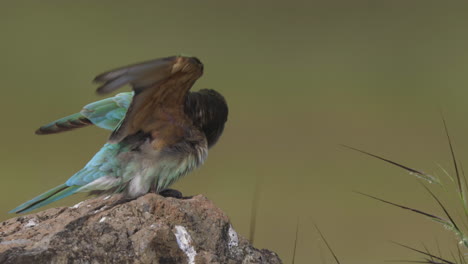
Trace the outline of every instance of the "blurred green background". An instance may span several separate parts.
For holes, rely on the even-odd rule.
[[[461,160],[465,160],[468,147],[468,104],[468,6],[446,1],[169,1],[159,3],[155,1],[13,1],[0,3],[0,74],[2,87],[0,110],[2,125],[0,144],[0,220],[14,217],[6,212],[21,203],[63,182],[85,164],[106,140],[108,133],[96,128],[49,136],[35,136],[33,132],[40,125],[79,110],[85,104],[100,99],[90,81],[97,74],[115,67],[154,58],[183,53],[198,56],[205,65],[205,73],[193,89],[214,88],[227,98],[230,108],[229,120],[223,137],[211,151],[206,165],[175,185],[186,195],[205,194],[229,215],[236,230],[248,237],[251,206],[256,180],[261,179],[255,246],[275,250],[286,263],[291,262],[296,222],[299,217],[299,232],[296,263],[333,263],[312,225],[318,224],[343,263],[382,263],[386,260],[419,258],[416,254],[388,242],[396,241],[420,248],[422,241],[435,251],[437,239],[443,251],[455,250],[456,239],[441,227],[419,216],[368,199],[351,192],[357,190],[438,214],[443,213],[413,177],[399,169],[340,147],[340,143],[356,146],[435,174],[441,174],[436,162],[453,172],[439,111],[445,112]],[[51,206],[71,206],[85,196],[74,196]]]

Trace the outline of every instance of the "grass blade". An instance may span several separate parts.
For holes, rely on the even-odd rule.
[[[447,125],[445,120],[443,116],[442,117],[443,122],[445,130],[445,131],[449,145],[450,150],[451,154],[452,160],[456,174],[457,184],[458,189],[460,196],[460,197],[464,202],[464,194],[463,187],[461,181],[460,171],[459,170],[457,161],[454,150],[452,142],[449,134]]]
[[[443,261],[439,263],[447,264],[456,264],[456,263],[429,253],[413,248],[396,242],[391,242],[393,243],[400,246],[411,250],[422,254],[430,258],[435,259],[439,261]],[[431,262],[431,259],[426,259],[426,262],[420,262],[423,263],[437,263],[439,262]]]
[[[446,220],[442,218],[435,215],[430,214],[420,210],[409,207],[391,202],[374,196],[359,192],[355,191],[357,193],[364,196],[383,202],[400,208],[403,209],[411,211],[425,216],[430,218],[430,219],[443,224],[447,224],[450,223]]]
[[[258,207],[260,192],[261,179],[257,179],[252,200],[251,210],[250,221],[249,240],[251,244],[254,244],[254,240],[256,229],[257,215]]]
[[[384,161],[388,163],[404,169],[410,173],[410,174],[427,181],[430,183],[436,182],[436,183],[440,184],[439,179],[433,176],[418,170],[409,167],[393,161],[374,154],[349,146],[345,145],[342,144],[341,146],[361,153],[378,159]]]
[[[333,256],[337,264],[340,264],[340,262],[338,258],[331,247],[328,242],[325,238],[325,237],[320,230],[316,224],[314,224],[315,227],[317,231],[326,245],[329,250]]]
[[[295,238],[293,252],[292,264],[295,264],[295,260],[297,245],[298,238],[299,222],[299,218],[297,221],[295,234]]]

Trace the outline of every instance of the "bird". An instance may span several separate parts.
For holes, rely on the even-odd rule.
[[[100,84],[96,91],[101,95],[110,93],[126,85],[130,85],[133,91],[120,93],[114,96],[88,104],[79,112],[54,121],[37,129],[36,134],[43,135],[59,133],[93,125],[111,131],[109,139],[84,167],[72,176],[64,183],[14,208],[10,213],[21,213],[28,212],[79,192],[86,192],[99,195],[120,193],[127,199],[134,199],[149,192],[161,193],[183,176],[203,164],[207,157],[209,149],[216,143],[223,132],[228,114],[228,108],[225,98],[213,89],[202,89],[198,91],[189,91],[194,84],[203,74],[203,64],[197,57],[180,55],[156,59],[111,70],[95,77],[94,82]]]

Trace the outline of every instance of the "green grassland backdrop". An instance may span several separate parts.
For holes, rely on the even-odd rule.
[[[4,1],[0,3],[0,124],[0,221],[12,217],[7,211],[40,193],[63,182],[83,166],[105,142],[109,133],[94,127],[57,135],[36,136],[33,131],[42,124],[79,110],[85,104],[100,99],[91,81],[95,75],[115,67],[150,59],[183,53],[198,56],[205,65],[205,73],[193,89],[214,88],[225,96],[230,107],[230,115],[224,135],[211,151],[204,166],[177,183],[175,187],[187,195],[204,194],[229,215],[236,230],[243,236],[248,236],[251,207],[256,182],[260,181],[255,246],[276,251],[287,264],[292,260],[296,223],[299,217],[299,230],[296,263],[333,263],[312,224],[317,222],[343,263],[382,263],[386,260],[419,258],[416,254],[390,243],[395,241],[421,248],[421,241],[434,251],[438,242],[444,254],[455,249],[455,237],[436,224],[417,215],[368,199],[353,192],[360,191],[441,215],[441,210],[415,179],[402,170],[343,148],[339,144],[352,145],[434,174],[443,174],[437,164],[453,173],[440,113],[444,111],[461,163],[468,157],[468,6],[449,1],[397,0],[387,1],[241,1]],[[86,196],[77,195],[50,206],[71,206]]]

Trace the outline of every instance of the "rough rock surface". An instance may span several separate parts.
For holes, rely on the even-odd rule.
[[[248,241],[237,234],[231,225],[227,216],[209,200],[201,195],[188,199],[165,198],[155,194],[148,194],[135,200],[119,204],[117,195],[110,197],[99,197],[82,202],[72,207],[55,208],[33,214],[10,219],[0,224],[0,263],[157,263],[161,264],[184,263],[281,263],[281,259],[272,251],[255,249]]]

